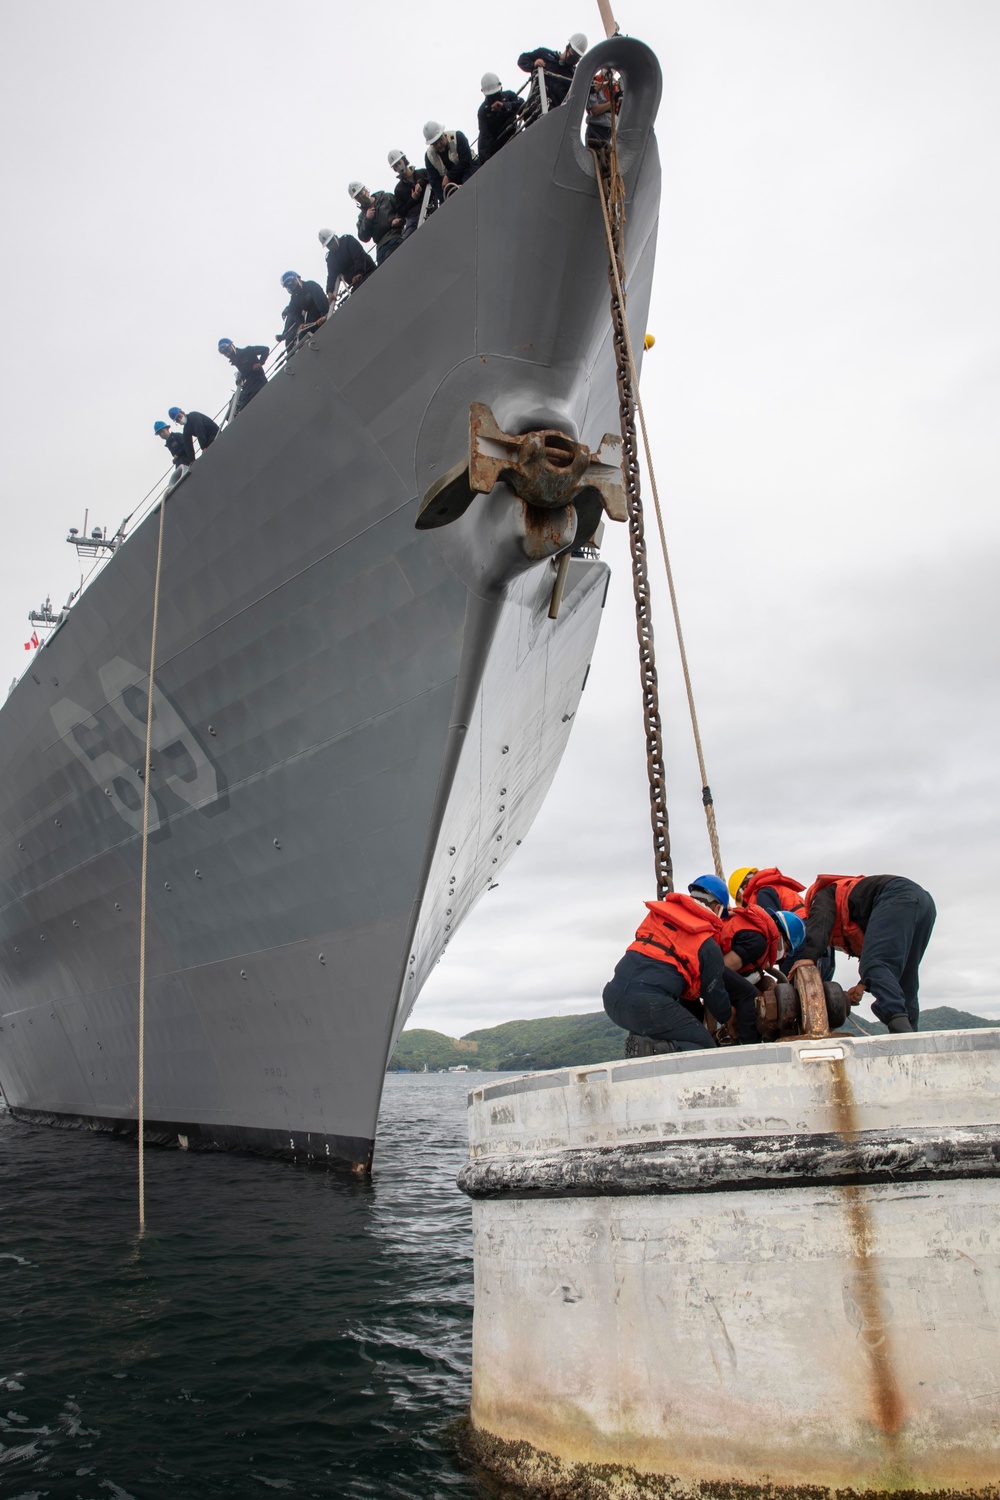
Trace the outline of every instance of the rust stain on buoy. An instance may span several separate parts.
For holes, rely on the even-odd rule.
[[[893,1360],[886,1307],[877,1265],[871,1209],[864,1188],[857,1185],[846,1185],[839,1190],[844,1194],[845,1212],[854,1258],[854,1293],[860,1317],[859,1335],[865,1347],[870,1373],[872,1414],[876,1427],[893,1447],[903,1425],[905,1414]],[[831,1095],[837,1133],[849,1144],[856,1140],[859,1132],[855,1101],[844,1059],[832,1062]]]

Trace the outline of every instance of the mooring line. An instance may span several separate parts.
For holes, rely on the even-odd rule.
[[[146,931],[148,848],[152,726],[154,714],[153,688],[155,671],[159,600],[166,501],[165,495],[161,501],[156,564],[154,581],[149,674],[147,692],[147,714],[144,779],[140,902],[138,1025],[138,1162],[139,1234],[145,1232],[144,1117],[145,986],[146,970]]]

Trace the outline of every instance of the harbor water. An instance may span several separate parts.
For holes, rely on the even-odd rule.
[[[488,1493],[456,1459],[449,1425],[464,1415],[469,1399],[472,1308],[470,1205],[454,1183],[467,1154],[466,1091],[498,1076],[428,1074],[387,1078],[373,1181],[347,1181],[322,1171],[245,1157],[147,1150],[147,1234],[136,1243],[136,1149],[106,1136],[25,1125],[0,1112],[0,1495],[5,1500],[108,1500],[108,1496],[155,1500],[225,1496],[378,1497],[382,1500],[468,1500]]]

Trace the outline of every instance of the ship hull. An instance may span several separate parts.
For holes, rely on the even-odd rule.
[[[528,564],[511,541],[512,496],[504,484],[441,532],[414,530],[419,497],[467,448],[470,401],[486,400],[508,431],[555,424],[593,446],[617,421],[600,211],[577,137],[580,98],[516,139],[377,273],[260,394],[165,503],[148,847],[145,1114],[151,1138],[272,1152],[364,1170],[370,1163],[383,1074],[396,1036],[451,935],[527,832],[560,760],[584,684],[608,580],[603,563],[573,560],[558,620],[548,619],[554,564]],[[142,780],[158,513],[134,530],[35,660],[0,712],[0,1087],[22,1118],[135,1132]],[[659,183],[649,114],[632,128],[630,306],[635,327],[645,326]],[[638,81],[656,65],[637,43],[618,42]]]

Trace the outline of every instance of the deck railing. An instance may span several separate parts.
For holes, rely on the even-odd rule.
[[[191,466],[174,465],[161,475],[109,538],[105,529],[87,534],[85,519],[83,533],[72,530],[66,540],[75,544],[80,558],[90,560],[91,567],[81,574],[80,582],[54,619],[36,617],[30,622],[48,632],[40,642],[42,648],[64,622],[72,606],[131,533],[187,476]],[[517,92],[518,96],[527,96],[529,107],[515,119],[513,135],[518,134],[551,108],[547,94],[544,68],[538,67]],[[312,323],[300,329],[290,344],[280,341],[264,364],[265,377],[268,381],[281,371],[320,324]],[[236,415],[239,392],[238,387],[213,418],[222,429],[228,428]],[[327,316],[331,317],[342,308],[352,294],[352,289],[339,280]],[[427,217],[430,194],[425,192],[418,221],[418,229]],[[479,135],[475,139],[474,154],[478,159]],[[537,100],[537,107],[531,109],[533,92]]]

